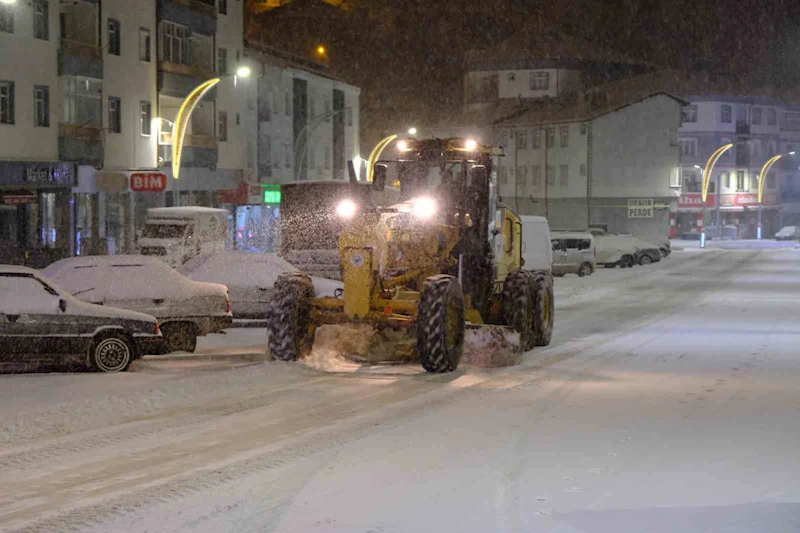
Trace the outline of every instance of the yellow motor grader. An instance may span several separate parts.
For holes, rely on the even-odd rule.
[[[344,289],[334,297],[315,298],[312,280],[303,273],[282,274],[277,281],[268,319],[269,347],[274,359],[295,360],[309,350],[317,327],[329,324],[357,323],[405,331],[416,338],[416,349],[421,365],[429,372],[448,372],[457,369],[464,348],[465,338],[471,333],[515,339],[515,349],[522,351],[550,342],[553,324],[553,293],[550,272],[532,272],[522,269],[522,226],[517,215],[497,201],[494,164],[503,149],[478,145],[474,140],[455,138],[447,139],[402,139],[396,143],[394,156],[375,163],[372,183],[358,183],[351,174],[352,196],[340,200],[334,211],[344,222],[338,240]],[[388,183],[400,190],[400,204],[379,208],[363,190],[381,191]]]

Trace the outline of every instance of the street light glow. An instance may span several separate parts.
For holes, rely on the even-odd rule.
[[[694,168],[698,169],[702,169],[701,168],[699,165],[695,164],[694,166],[693,164]]]
[[[793,156],[795,155],[795,151],[790,151],[788,155],[792,155]]]
[[[397,142],[397,147],[399,151],[408,151],[409,149],[409,145],[407,141],[405,140],[401,140]]]
[[[18,1],[16,0],[0,0],[0,3],[8,5],[10,5],[14,4]]]
[[[251,73],[251,71],[250,67],[246,66],[242,66],[237,69],[236,74],[238,77],[245,78],[249,77]]]
[[[408,134],[414,136],[412,135],[416,135],[418,131],[417,128],[413,127],[412,127],[408,129]]]
[[[477,149],[478,145],[477,141],[473,139],[470,139],[466,140],[465,145],[466,150],[471,151],[473,151]]]
[[[326,55],[327,51],[325,46],[321,45],[319,45],[316,50],[317,54],[322,56]]]

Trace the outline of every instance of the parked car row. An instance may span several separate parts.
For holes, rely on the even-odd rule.
[[[581,277],[593,274],[598,264],[608,268],[628,268],[637,265],[648,265],[659,261],[671,253],[670,243],[666,238],[655,244],[629,234],[610,234],[601,229],[592,228],[588,231],[577,232],[553,231],[551,237],[553,255],[552,264],[553,275],[575,274]]]

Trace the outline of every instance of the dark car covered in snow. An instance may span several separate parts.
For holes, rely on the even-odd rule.
[[[133,361],[142,355],[163,353],[165,348],[157,320],[146,314],[81,302],[35,270],[16,266],[0,266],[0,362],[49,363],[77,362],[86,364],[94,370],[105,372],[125,371]]]

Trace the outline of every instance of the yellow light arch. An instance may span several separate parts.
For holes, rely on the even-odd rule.
[[[728,150],[734,146],[731,142],[715,150],[709,158],[704,169],[702,186],[701,197],[703,203],[705,204],[707,197],[708,187],[712,171],[718,159]]]
[[[369,157],[367,164],[367,171],[366,178],[367,182],[372,182],[373,178],[374,166],[380,157],[385,148],[399,136],[395,134],[387,137],[378,142]]]
[[[186,98],[181,105],[173,125],[172,142],[172,170],[173,178],[177,180],[179,176],[183,144],[190,117],[195,108],[205,95],[219,83],[223,79],[218,77],[204,82],[197,86]]]
[[[767,174],[773,165],[783,156],[781,155],[776,155],[768,160],[764,165],[761,170],[759,177],[758,192],[758,203],[761,204],[762,202],[764,185],[766,178]]]

